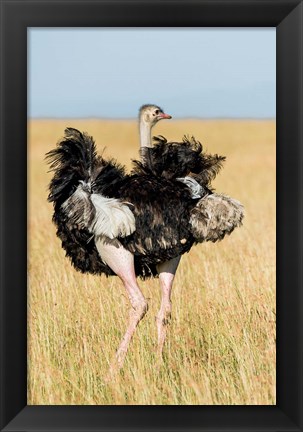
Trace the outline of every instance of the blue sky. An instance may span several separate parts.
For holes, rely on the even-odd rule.
[[[130,29],[85,28],[81,29],[31,28],[28,32],[28,117],[54,117],[58,118],[75,117],[135,118],[139,107],[145,103],[154,103],[159,105],[175,117],[275,118],[276,104],[276,35],[275,28],[182,28],[166,29],[154,28]]]

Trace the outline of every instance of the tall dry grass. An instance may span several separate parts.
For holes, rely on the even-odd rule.
[[[100,152],[105,147],[104,156],[113,156],[130,167],[130,160],[138,155],[137,127],[134,121],[64,120],[36,120],[29,122],[28,143],[28,180],[29,184],[28,217],[28,404],[275,404],[275,157],[275,123],[271,121],[204,121],[192,120],[161,122],[154,131],[173,139],[180,139],[184,132],[200,139],[209,152],[227,155],[225,167],[215,182],[216,189],[240,200],[245,205],[246,215],[243,227],[218,244],[202,244],[194,248],[182,258],[173,289],[173,316],[167,339],[163,363],[157,364],[155,353],[156,332],[155,319],[160,300],[160,294],[157,279],[139,283],[149,302],[149,312],[139,326],[134,338],[123,371],[108,385],[103,379],[126,326],[129,306],[121,283],[118,279],[80,274],[72,268],[64,253],[51,222],[52,206],[47,203],[47,186],[51,178],[44,160],[45,153],[52,149],[66,126],[72,126],[89,132],[96,140]]]

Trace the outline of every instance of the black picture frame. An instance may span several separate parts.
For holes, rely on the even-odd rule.
[[[185,1],[165,0],[132,1],[66,0],[1,0],[1,202],[0,206],[1,216],[1,363],[0,426],[2,431],[66,431],[126,431],[180,431],[201,430],[302,431],[302,252],[302,117],[302,81],[303,77],[302,62],[303,7],[302,0],[194,0]],[[84,27],[88,26],[105,27],[247,27],[275,26],[277,33],[277,287],[277,406],[27,406],[27,341],[27,284],[27,86],[27,27]]]

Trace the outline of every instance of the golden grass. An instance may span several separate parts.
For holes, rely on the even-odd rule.
[[[29,282],[28,287],[28,404],[263,404],[276,404],[275,366],[275,123],[271,121],[207,121],[191,120],[160,122],[155,131],[178,141],[185,132],[200,139],[209,152],[227,155],[225,167],[215,182],[216,189],[238,199],[244,204],[246,211],[244,226],[218,244],[202,244],[194,248],[182,258],[173,289],[173,316],[167,339],[163,364],[157,364],[155,353],[156,332],[155,319],[160,300],[158,280],[139,282],[149,302],[149,312],[140,324],[131,346],[124,368],[114,381],[105,384],[104,379],[108,366],[126,326],[129,305],[119,279],[80,274],[72,268],[64,253],[51,222],[52,207],[47,201],[47,187],[51,177],[44,160],[45,153],[52,149],[66,126],[72,126],[89,132],[96,140],[99,152],[106,146],[104,156],[113,156],[130,168],[130,160],[138,155],[137,125],[134,121],[66,120],[36,120],[29,122],[28,149],[29,184],[28,253]]]

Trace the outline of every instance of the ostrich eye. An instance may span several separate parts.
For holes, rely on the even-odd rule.
[[[159,109],[155,110],[155,114],[158,115],[159,114],[159,110],[157,110]]]

